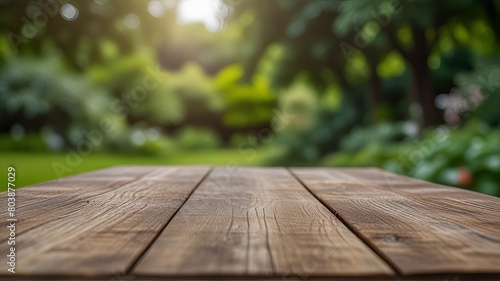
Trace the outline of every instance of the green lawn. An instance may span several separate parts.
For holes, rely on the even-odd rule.
[[[53,168],[54,163],[59,163],[71,169],[71,172],[65,173],[63,176],[71,175],[118,165],[200,165],[204,164],[219,165],[258,165],[260,161],[259,155],[252,159],[247,155],[241,154],[236,150],[212,150],[210,151],[180,152],[169,156],[159,157],[153,156],[131,155],[100,153],[94,153],[86,157],[82,157],[80,163],[71,167],[67,164],[66,159],[67,155],[63,153],[52,154],[48,153],[0,152],[0,157],[1,167],[4,172],[1,178],[2,185],[0,191],[5,191],[7,188],[7,168],[12,165],[16,170],[16,188],[59,178]]]

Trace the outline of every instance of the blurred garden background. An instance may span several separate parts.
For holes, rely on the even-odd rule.
[[[364,1],[306,0],[96,0],[81,1],[61,0],[0,0],[0,157],[3,170],[10,165],[16,166],[18,187],[109,166],[131,164],[210,164],[234,166],[256,165],[307,166],[375,166],[408,176],[500,196],[500,0],[368,0]]]

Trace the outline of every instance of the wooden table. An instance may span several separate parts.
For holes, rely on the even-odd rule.
[[[64,278],[115,280],[224,278],[235,279],[333,279],[422,280],[500,280],[500,198],[395,175],[375,168],[270,168],[126,166],[107,169],[18,189],[16,193],[16,274],[8,273],[6,262],[9,248],[6,231],[8,215],[6,211],[1,214],[1,278],[8,280],[19,278]],[[1,196],[1,202],[8,202],[5,191]]]

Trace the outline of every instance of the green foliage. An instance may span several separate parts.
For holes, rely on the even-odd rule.
[[[356,152],[342,152],[333,154],[324,159],[324,164],[331,166],[377,166],[391,171],[434,182],[462,187],[498,196],[500,195],[500,189],[497,183],[500,179],[500,130],[491,128],[482,123],[472,122],[465,127],[458,129],[449,129],[445,127],[441,127],[436,130],[430,130],[421,138],[415,141],[396,143],[387,143],[375,142],[368,145]]]
[[[320,106],[320,101],[318,93],[309,85],[303,82],[296,82],[280,94],[278,104],[279,102],[279,108],[293,117],[293,119],[288,123],[284,129],[284,132],[303,132],[308,131],[317,124],[318,119],[321,107]]]
[[[80,13],[75,21],[67,21],[58,14],[39,26],[28,14],[37,12],[32,1],[2,0],[0,12],[0,25],[6,33],[14,33],[22,38],[18,46],[12,46],[8,35],[0,39],[0,149],[34,151],[63,149],[67,145],[75,147],[86,138],[83,132],[99,128],[102,120],[109,121],[113,130],[103,134],[103,141],[95,145],[94,150],[171,157],[179,150],[200,150],[213,149],[229,142],[238,150],[243,143],[245,151],[265,156],[267,164],[292,165],[318,165],[324,155],[339,151],[324,161],[331,165],[373,165],[429,180],[473,188],[497,195],[498,153],[496,140],[500,118],[497,107],[500,101],[498,62],[500,32],[499,1],[445,0],[288,1],[225,1],[216,17],[226,17],[219,32],[207,32],[201,23],[177,25],[174,1],[156,1],[165,5],[156,15],[148,10],[149,1],[71,1]],[[453,130],[438,140],[429,132],[415,140],[417,132],[402,121],[419,116],[411,105],[419,104],[423,109],[435,109],[433,97],[458,86],[465,99],[480,90],[487,100],[460,113],[461,120],[479,119],[494,129],[485,129],[479,124]],[[266,128],[273,130],[266,139],[261,134]],[[201,152],[182,160],[189,164]],[[132,26],[126,22],[128,17],[138,20]],[[28,37],[26,31],[35,25],[35,31]],[[428,82],[432,87],[418,89]],[[381,121],[393,124],[373,124]],[[245,160],[249,154],[240,153]]]
[[[0,97],[2,101],[2,110],[12,116],[18,114],[28,119],[37,118],[60,106],[66,114],[72,114],[75,119],[81,114],[76,110],[69,110],[71,106],[70,102],[77,100],[82,93],[76,92],[72,89],[73,83],[68,83],[62,79],[71,79],[66,76],[56,78],[51,75],[54,71],[59,74],[64,74],[55,61],[49,61],[35,62],[31,60],[25,60],[11,59],[3,69],[0,78]],[[61,96],[66,94],[67,97]]]
[[[224,102],[222,97],[216,89],[212,80],[198,64],[190,63],[185,65],[177,72],[169,72],[160,68],[154,60],[153,56],[148,51],[142,51],[129,56],[119,58],[106,65],[98,65],[90,70],[91,77],[99,84],[111,90],[115,98],[112,109],[133,124],[137,122],[145,123],[151,126],[165,126],[189,123],[202,126],[204,121],[216,119],[224,107]]]
[[[156,129],[152,128],[148,129],[141,128],[135,127],[137,128],[126,129],[107,139],[105,142],[106,147],[111,151],[119,152],[125,154],[139,154],[155,156],[168,156],[175,152],[177,148],[175,141],[171,138],[162,134]]]
[[[404,126],[411,127],[416,126],[412,123],[399,123],[395,124],[383,123],[372,127],[366,127],[356,128],[340,142],[340,146],[341,150],[347,152],[356,152],[372,144],[376,143],[382,145],[397,142],[406,139],[408,136],[404,129]],[[415,132],[418,129],[414,128]]]
[[[27,132],[41,132],[42,128],[47,127],[64,136],[68,135],[70,127],[74,125],[82,128],[95,125],[102,118],[109,115],[109,111],[106,107],[110,100],[106,93],[95,86],[83,77],[69,74],[59,59],[49,58],[38,60],[27,58],[11,58],[7,59],[6,63],[0,70],[0,111],[5,119],[22,126]]]
[[[166,82],[169,74],[163,71],[158,71],[158,67],[150,53],[146,51],[142,51],[129,56],[120,57],[113,60],[104,65],[97,65],[89,69],[89,75],[95,83],[107,88],[114,97],[113,101],[109,103],[109,107],[115,112],[125,118],[132,120],[140,120],[151,125],[157,125],[167,123],[178,122],[183,119],[184,114],[179,99],[171,93],[171,88]]]
[[[382,62],[378,65],[377,70],[377,74],[382,78],[400,75],[401,74],[405,71],[405,63],[401,56],[401,55],[396,52],[393,51],[388,54]]]
[[[339,16],[336,20],[335,31],[340,34],[346,34],[357,25],[367,22],[373,19],[375,15],[384,12],[391,14],[398,8],[390,3],[398,3],[395,1],[388,1],[343,1],[338,5],[338,9],[340,12]]]
[[[282,126],[278,126],[274,132],[275,135],[270,145],[272,153],[263,160],[266,165],[304,166],[317,164],[318,160],[327,152],[335,150],[339,147],[340,136],[345,135],[351,126],[359,121],[356,112],[349,99],[339,97],[340,92],[333,90],[330,94],[335,100],[340,99],[340,106],[326,106],[325,95],[321,98],[317,91],[308,85],[300,81],[297,81],[280,95],[279,100],[279,111],[286,116]]]
[[[175,141],[178,147],[185,150],[203,150],[214,149],[220,147],[220,140],[218,136],[212,131],[207,129],[196,128],[188,126],[183,128],[175,137]]]
[[[369,74],[369,72],[366,60],[364,56],[360,53],[356,53],[351,55],[349,61],[346,65],[345,72],[346,77],[348,78],[351,83],[356,84],[360,82],[361,81],[365,81]]]
[[[456,76],[455,78],[457,85],[461,87],[470,108],[470,117],[481,120],[492,126],[500,126],[500,116],[498,108],[498,104],[500,103],[500,61],[497,59],[489,59],[481,58],[475,60],[473,71],[463,72]]]
[[[172,95],[179,100],[180,108],[186,121],[197,121],[205,119],[214,119],[224,108],[224,100],[213,84],[212,78],[208,76],[200,66],[193,63],[185,65],[178,73],[169,73],[166,81],[168,94]]]
[[[148,155],[165,156],[171,155],[176,149],[176,143],[172,139],[165,136],[160,136],[155,139],[147,139],[144,143],[137,146],[135,150],[140,154]]]
[[[0,135],[0,151],[23,151],[28,152],[43,151],[47,151],[47,146],[44,139],[41,135],[27,135],[20,139],[14,139],[9,135]]]
[[[261,126],[269,123],[272,117],[272,110],[275,106],[276,102],[276,97],[270,87],[270,83],[266,77],[259,75],[254,76],[251,84],[243,84],[241,81],[243,74],[243,69],[239,66],[235,65],[231,65],[220,71],[214,79],[215,86],[223,95],[225,106],[223,121],[226,126],[238,128]]]

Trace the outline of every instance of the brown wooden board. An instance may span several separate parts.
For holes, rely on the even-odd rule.
[[[453,273],[500,273],[500,227],[499,214],[500,199],[454,188],[435,185],[421,181],[396,176],[374,169],[318,169],[299,168],[291,170],[315,195],[344,221],[354,231],[366,242],[403,274],[407,275],[418,274]]]
[[[17,276],[109,276],[126,273],[150,244],[184,202],[197,185],[208,172],[209,167],[121,167],[73,177],[41,185],[18,189],[19,203],[17,214],[19,229],[16,246],[18,259],[16,271]],[[7,253],[7,243],[1,243],[0,248],[1,253]],[[6,256],[2,255],[2,264],[6,265]],[[0,274],[7,275],[6,267]],[[2,193],[0,198],[5,198],[6,194]],[[2,214],[2,222],[6,220]]]
[[[18,224],[16,230],[17,235],[55,219],[59,219],[70,214],[75,211],[79,210],[90,202],[93,198],[136,180],[159,169],[150,167],[115,167],[82,174],[48,182],[17,189],[16,194],[16,217],[21,223]],[[7,212],[0,212],[0,226],[3,230],[8,224],[7,220],[8,216]],[[7,191],[0,194],[0,202],[7,202]],[[6,237],[0,237],[1,244],[8,238]]]
[[[424,205],[430,210],[439,212],[439,215],[447,218],[457,223],[464,223],[487,234],[491,240],[496,237],[500,237],[500,202],[499,198],[480,193],[474,192],[464,189],[435,184],[420,180],[400,175],[395,174],[376,168],[367,168],[363,169],[343,169],[342,173],[347,176],[353,177],[363,181],[377,186],[382,187],[415,200]]]
[[[216,168],[200,185],[138,263],[132,274],[138,276],[182,276],[186,277],[221,276],[239,277],[252,276],[272,276],[282,278],[308,278],[312,276],[385,276],[394,274],[392,269],[318,201],[284,168],[240,168],[236,171],[227,172],[225,168]]]

